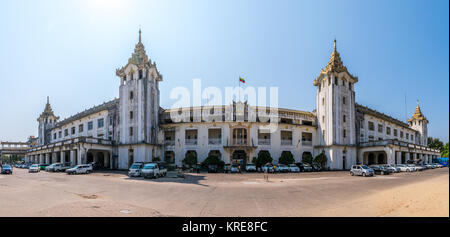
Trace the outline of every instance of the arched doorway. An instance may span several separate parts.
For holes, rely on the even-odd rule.
[[[233,152],[232,159],[232,164],[239,164],[244,167],[247,161],[247,155],[245,151],[243,150],[236,150]]]
[[[302,157],[302,161],[300,162],[305,163],[311,164],[313,159],[312,153],[310,152],[303,152]]]
[[[86,163],[88,164],[92,162],[94,162],[94,157],[92,152],[87,152],[86,159],[87,162]]]
[[[128,154],[128,167],[131,167],[132,163],[133,165],[134,159],[134,151],[133,149],[129,149]]]
[[[166,151],[165,153],[164,160],[166,163],[173,164],[175,163],[175,155],[173,151]]]
[[[375,163],[375,157],[374,153],[369,153],[368,158],[368,165],[376,164]]]
[[[98,166],[98,167],[102,167],[103,168],[105,166],[104,161],[104,153],[102,152],[97,152],[95,161]]]
[[[379,153],[377,159],[377,164],[384,164],[388,163],[386,161],[386,155],[385,157],[384,153]]]

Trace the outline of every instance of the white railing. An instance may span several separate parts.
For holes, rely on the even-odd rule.
[[[210,145],[221,145],[222,143],[222,139],[220,138],[209,138],[208,143]]]
[[[175,140],[165,140],[165,145],[167,146],[171,146],[175,145]]]
[[[185,144],[188,145],[197,145],[197,139],[185,139]]]
[[[270,145],[271,143],[270,139],[258,139],[258,145]]]
[[[312,141],[304,141],[306,140],[302,141],[302,145],[305,146],[312,146]]]
[[[281,141],[281,145],[292,145],[292,140],[288,140],[282,139]]]

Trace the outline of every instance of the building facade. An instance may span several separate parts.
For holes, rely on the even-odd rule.
[[[358,82],[358,78],[349,73],[337,50],[336,41],[329,62],[312,83],[317,88],[316,99],[316,109],[312,112],[279,108],[260,107],[239,101],[226,105],[210,107],[206,106],[171,109],[164,109],[160,107],[159,83],[164,81],[155,64],[147,55],[139,33],[139,40],[127,64],[115,72],[120,81],[119,98],[89,109],[61,121],[54,114],[48,98],[44,111],[38,119],[39,145],[28,150],[25,158],[31,162],[48,164],[58,162],[66,162],[72,165],[95,162],[105,168],[116,169],[127,169],[135,161],[150,162],[157,159],[180,166],[187,154],[195,155],[200,163],[209,156],[217,156],[226,163],[248,163],[261,152],[269,152],[276,164],[283,153],[291,153],[297,163],[307,155],[315,156],[324,152],[328,159],[327,164],[328,168],[334,170],[348,169],[355,164],[374,164],[420,162],[429,162],[440,156],[439,151],[427,148],[427,131],[428,121],[421,111],[418,103],[412,118],[404,122],[356,103],[354,85]],[[270,125],[274,123],[278,125],[274,128]]]

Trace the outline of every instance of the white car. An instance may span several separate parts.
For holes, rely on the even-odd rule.
[[[29,173],[35,172],[37,172],[35,173],[40,172],[40,166],[38,164],[34,164],[30,166],[28,170]]]
[[[72,168],[68,169],[66,169],[66,173],[69,174],[89,174],[91,170],[92,165],[88,165],[84,164],[86,165],[78,165]]]
[[[408,164],[407,166],[412,168],[414,172],[415,171],[419,171],[419,169],[416,165],[412,164]]]
[[[300,168],[296,165],[294,164],[290,164],[289,167],[289,172],[300,172]]]
[[[276,172],[289,172],[289,166],[288,166],[284,164],[278,164],[276,167]]]
[[[433,163],[435,164],[437,168],[441,168],[444,166],[442,164],[438,163]]]
[[[415,170],[414,167],[410,167],[406,165],[400,164],[395,166],[401,169],[399,170],[402,172],[413,172]]]
[[[239,173],[239,166],[234,164],[234,165],[231,166],[230,172],[233,173]]]
[[[249,163],[246,165],[246,172],[256,172],[257,169],[256,168],[255,164]]]

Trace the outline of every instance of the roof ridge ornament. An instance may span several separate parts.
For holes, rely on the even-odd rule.
[[[406,121],[410,122],[414,120],[416,120],[420,121],[424,120],[428,121],[421,111],[419,104],[419,99],[417,99],[417,105],[414,113],[411,119],[410,119]]]
[[[135,47],[134,51],[131,57],[128,62],[136,65],[146,64],[145,63],[149,62],[149,59],[146,53],[145,48],[142,42],[142,35],[141,37],[142,32],[140,28],[139,29],[139,40]]]

